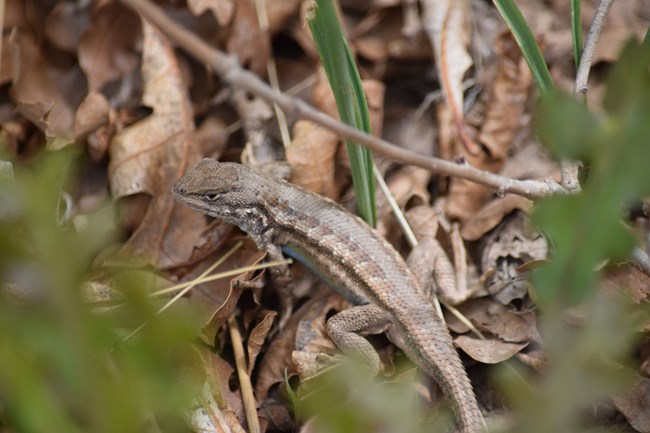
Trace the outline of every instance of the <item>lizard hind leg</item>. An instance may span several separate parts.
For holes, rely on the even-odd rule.
[[[367,305],[355,306],[338,313],[330,318],[326,324],[327,333],[341,351],[352,358],[360,360],[370,368],[375,375],[382,370],[382,363],[376,350],[363,335],[379,334],[385,331],[390,325],[390,316],[376,305],[368,304]]]

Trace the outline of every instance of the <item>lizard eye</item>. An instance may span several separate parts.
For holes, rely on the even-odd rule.
[[[204,195],[205,200],[209,202],[215,202],[219,199],[220,195],[221,194],[213,193],[208,193]]]

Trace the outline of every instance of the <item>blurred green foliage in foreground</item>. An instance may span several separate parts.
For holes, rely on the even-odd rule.
[[[634,244],[631,229],[625,227],[625,208],[650,193],[650,173],[648,164],[650,125],[650,48],[630,41],[610,71],[602,111],[597,113],[568,95],[554,94],[542,99],[539,111],[538,133],[546,146],[560,158],[583,161],[589,169],[580,194],[543,200],[536,208],[533,218],[547,236],[554,252],[551,261],[534,272],[533,281],[540,307],[540,329],[544,343],[546,367],[541,377],[529,377],[529,387],[505,371],[501,371],[506,378],[505,390],[518,414],[519,424],[512,430],[529,432],[594,431],[585,421],[588,408],[593,411],[632,385],[637,378],[638,362],[632,357],[642,324],[650,319],[648,303],[634,304],[626,296],[622,287],[622,293],[606,293],[597,289],[602,276],[598,270],[609,258],[611,266],[628,257]],[[599,427],[599,431],[615,431]]]
[[[191,398],[191,380],[179,374],[179,361],[196,331],[186,318],[172,313],[156,317],[153,305],[145,295],[148,282],[129,273],[100,273],[123,295],[123,305],[113,313],[96,313],[84,298],[82,286],[95,271],[91,261],[110,241],[115,218],[112,207],[106,206],[91,215],[78,215],[68,220],[63,219],[62,193],[76,175],[71,152],[43,153],[29,164],[21,163],[15,167],[15,176],[0,181],[0,431],[29,432],[131,432],[154,431],[151,427],[156,421],[162,431],[188,431],[181,417]],[[123,335],[146,321],[146,326],[132,339],[122,343]]]

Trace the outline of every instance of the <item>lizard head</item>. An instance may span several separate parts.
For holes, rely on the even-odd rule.
[[[172,191],[176,199],[183,204],[195,210],[230,223],[242,226],[243,214],[257,207],[258,195],[250,189],[258,183],[255,178],[256,172],[240,164],[219,162],[213,159],[203,159],[193,167],[173,186]]]

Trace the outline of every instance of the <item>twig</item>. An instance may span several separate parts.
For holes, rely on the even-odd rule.
[[[275,91],[252,73],[241,68],[235,58],[212,48],[195,35],[181,27],[164,14],[162,10],[147,0],[120,0],[125,4],[133,8],[194,57],[213,68],[224,80],[233,86],[244,90],[277,104],[289,115],[299,118],[310,120],[335,132],[344,138],[361,144],[375,152],[396,160],[424,168],[440,175],[458,177],[496,189],[499,194],[514,193],[533,199],[559,194],[568,194],[573,193],[550,178],[544,181],[518,180],[477,169],[465,163],[457,163],[437,158],[427,157],[399,147],[380,138],[371,136],[344,124],[315,109],[303,101]]]
[[[574,88],[574,98],[580,96],[584,99],[588,90],[588,79],[599,36],[604,25],[606,17],[612,5],[614,0],[601,0],[590,27],[579,63]],[[578,192],[580,188],[578,177],[579,169],[578,163],[571,161],[561,161],[561,184],[565,189]]]
[[[249,430],[250,433],[260,433],[261,431],[255,400],[250,377],[247,371],[246,360],[241,335],[237,324],[233,315],[228,321],[228,327],[235,357],[236,369],[240,383],[240,388]]]
[[[614,0],[601,0],[587,35],[582,55],[580,59],[579,67],[576,76],[574,91],[575,97],[579,94],[586,95],[588,88],[588,79],[591,66],[595,51],[601,31]]]

